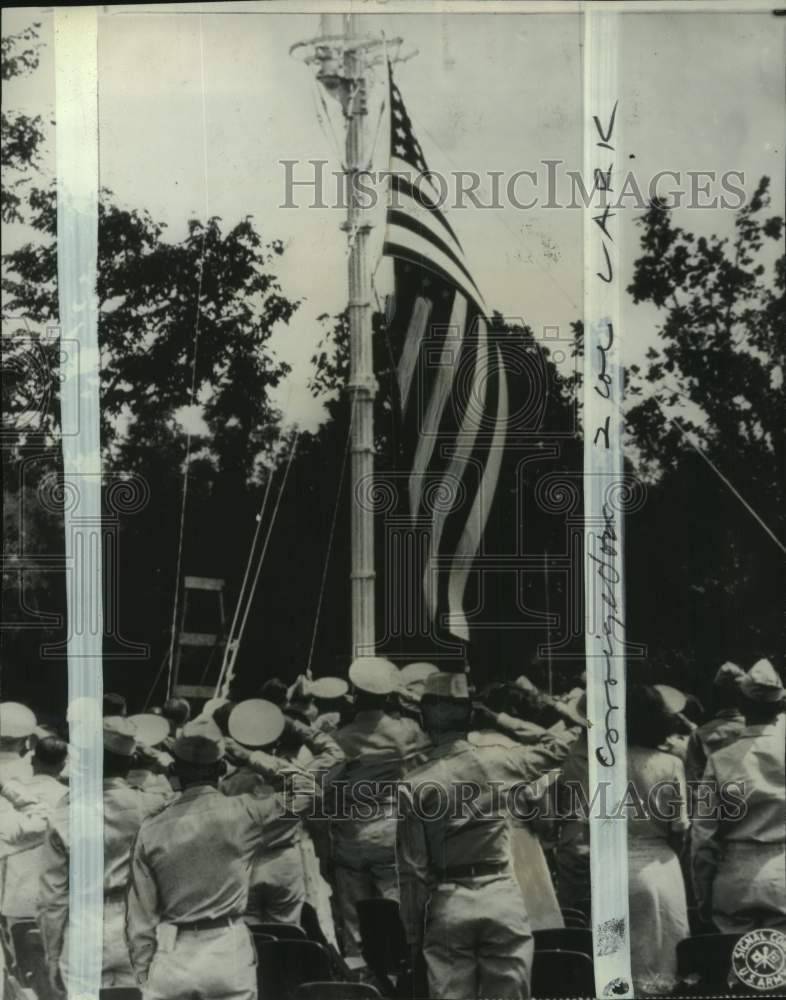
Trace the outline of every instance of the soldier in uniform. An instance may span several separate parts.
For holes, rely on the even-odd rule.
[[[289,795],[259,796],[246,794],[225,797],[217,787],[224,768],[224,739],[212,719],[201,717],[186,725],[173,747],[176,773],[183,791],[168,807],[142,825],[133,851],[131,880],[127,904],[127,934],[132,963],[146,1000],[165,1000],[195,996],[205,1000],[255,1000],[257,994],[255,953],[250,932],[244,921],[252,860],[266,842],[300,821],[300,815],[313,804],[314,778],[296,770],[290,773]],[[249,755],[259,773],[273,782],[281,768],[276,759],[259,752]]]
[[[34,713],[24,704],[13,702],[0,703],[0,787],[13,778],[27,778],[32,776],[31,758],[27,754],[29,737],[33,734],[37,723]]]
[[[465,675],[438,673],[428,677],[420,705],[425,727],[433,743],[428,762],[408,775],[408,788],[402,796],[397,846],[402,918],[413,955],[422,945],[431,996],[452,1000],[484,997],[496,1000],[523,1000],[528,997],[534,944],[522,895],[512,869],[505,793],[515,786],[536,780],[548,770],[558,767],[568,752],[571,740],[548,735],[535,745],[473,747],[466,739],[472,710]]]
[[[355,690],[355,719],[335,733],[335,739],[346,755],[346,764],[335,776],[335,787],[341,797],[335,821],[331,823],[335,885],[345,959],[350,967],[362,968],[357,902],[374,896],[399,900],[395,852],[396,824],[396,785],[412,767],[421,762],[429,741],[417,722],[409,718],[395,718],[387,712],[388,698],[399,687],[399,672],[394,664],[384,659],[368,657],[355,660],[348,674]],[[372,813],[367,820],[344,814],[353,809],[353,792],[361,783],[367,793],[376,785],[378,792],[365,800],[365,807]]]
[[[713,792],[694,818],[691,845],[694,884],[701,917],[712,921],[722,933],[741,933],[760,928],[775,928],[786,932],[786,718],[784,714],[786,692],[778,675],[768,660],[760,660],[739,680],[740,704],[747,724],[736,741],[710,754],[702,782]],[[724,806],[720,791],[727,782],[734,785],[735,801]]]
[[[136,758],[127,779],[131,786],[147,792],[153,792],[169,796],[173,790],[166,774],[172,763],[172,757],[161,748],[168,738],[170,733],[169,723],[164,717],[150,713],[143,713],[128,717],[134,728],[137,744]]]
[[[274,758],[277,782],[298,769],[314,774],[325,771],[339,763],[345,756],[331,737],[285,717],[277,706],[261,699],[251,699],[236,705],[228,720],[229,734],[237,743],[230,744],[230,755],[240,766],[220,782],[220,789],[227,796],[250,794],[263,798],[275,796],[275,789],[266,776],[270,772],[266,766],[260,774],[258,760],[270,761],[268,754],[252,754],[245,748],[264,747],[270,752],[285,732],[290,742],[304,747],[311,757],[309,764],[301,768],[280,757]],[[269,834],[253,860],[248,906],[249,918],[254,922],[300,924],[302,907],[307,895],[301,845],[303,832],[301,823],[291,823]]]
[[[38,741],[32,756],[32,777],[11,779],[3,787],[2,796],[17,809],[26,810],[35,805],[44,805],[49,813],[57,806],[67,792],[66,786],[59,779],[66,761],[68,746],[63,740],[49,736]],[[37,911],[37,900],[43,855],[44,830],[42,830],[39,842],[30,844],[29,848],[13,855],[0,864],[0,912],[9,930],[17,921],[34,919]]]
[[[726,661],[718,670],[713,681],[713,701],[716,715],[692,731],[688,739],[685,761],[686,778],[689,784],[701,780],[709,757],[714,751],[728,745],[738,738],[745,725],[745,719],[739,707],[739,682],[745,673],[738,665]]]
[[[163,796],[133,789],[126,781],[136,746],[133,726],[127,719],[120,717],[103,717],[103,743],[104,885],[102,986],[135,986],[124,937],[124,904],[132,845],[143,819],[162,807],[166,800]],[[68,984],[68,930],[70,827],[68,794],[53,815],[46,839],[41,862],[41,879],[38,906],[38,922],[41,932],[50,980],[56,989]]]

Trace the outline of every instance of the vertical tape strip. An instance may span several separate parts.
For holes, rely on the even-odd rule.
[[[70,777],[70,883],[68,929],[63,958],[69,998],[97,998],[101,984],[103,901],[102,718],[102,649],[103,627],[99,360],[96,295],[99,181],[98,140],[97,9],[93,7],[55,8],[54,17],[58,291],[61,340],[75,343],[78,349],[61,352],[63,426],[72,430],[62,434],[64,515],[67,570],[69,714],[69,734],[74,753]]]
[[[618,57],[621,41],[619,12],[587,6],[584,15],[584,174],[587,187],[595,191],[584,218],[584,387],[585,634],[586,650],[589,778],[592,911],[596,996],[632,997],[626,819],[623,808],[627,778],[625,731],[625,633],[622,498],[623,448],[621,418],[623,375],[620,352],[620,304],[621,290],[618,213],[610,207],[621,168],[621,112],[619,104]]]

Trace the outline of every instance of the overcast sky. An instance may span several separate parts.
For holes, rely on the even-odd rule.
[[[266,238],[282,238],[288,247],[279,269],[284,293],[305,300],[290,327],[275,335],[275,348],[294,368],[280,398],[288,417],[313,428],[322,411],[306,390],[319,313],[341,311],[346,300],[346,252],[341,210],[283,210],[283,171],[277,161],[325,159],[337,170],[342,121],[334,112],[324,130],[318,120],[312,71],[288,53],[292,44],[319,32],[319,16],[263,13],[252,3],[241,14],[208,2],[203,14],[105,7],[99,19],[99,95],[101,180],[124,206],[146,208],[180,237],[188,218],[219,214],[227,227],[250,213]],[[565,11],[551,14],[380,14],[362,18],[368,28],[403,38],[418,54],[396,67],[396,77],[428,162],[433,169],[491,171],[542,170],[541,160],[559,160],[578,171],[582,162],[582,16]],[[749,192],[766,172],[779,212],[784,201],[784,18],[753,12],[688,13],[632,13],[623,15],[620,159],[632,168],[643,189],[658,170],[742,171]],[[547,325],[565,332],[582,309],[582,214],[579,209],[506,209],[499,211],[464,210],[451,215],[489,306],[526,319],[539,335]],[[50,115],[54,105],[50,14],[31,9],[3,11],[4,33],[39,19],[45,44],[39,71],[6,87],[4,105]],[[626,361],[639,360],[654,338],[658,315],[650,309],[625,305],[622,340]],[[703,209],[678,212],[680,224],[706,234],[730,230],[732,212]],[[628,262],[636,255],[635,209],[622,211],[620,222]],[[377,136],[378,106],[373,100],[368,128],[384,157],[384,125]]]

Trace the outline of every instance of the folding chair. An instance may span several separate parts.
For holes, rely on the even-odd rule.
[[[589,922],[586,914],[578,908],[564,907],[561,911],[566,927],[581,927],[585,928],[589,926]]]
[[[677,946],[678,973],[684,979],[698,977],[700,988],[713,992],[728,992],[728,977],[731,966],[731,956],[735,945],[742,935],[714,933],[697,935],[681,940]]]
[[[381,996],[378,990],[370,984],[347,981],[336,982],[313,982],[300,984],[293,993],[293,1000],[375,1000]]]
[[[254,937],[261,936],[268,936],[276,940],[307,940],[307,935],[305,931],[301,926],[294,924],[270,922],[270,923],[249,924],[249,927]]]
[[[331,963],[327,951],[317,943],[305,940],[287,939],[280,939],[271,941],[262,941],[257,944],[258,964],[257,974],[258,978],[259,996],[276,1000],[292,1000],[295,989],[303,983],[331,981]]]
[[[593,957],[593,944],[592,933],[590,929],[581,927],[566,927],[564,928],[550,928],[533,931],[533,935],[536,950],[547,951],[563,951],[578,952]]]
[[[590,998],[594,998],[595,994],[594,972],[592,959],[583,953],[558,950],[535,951],[533,967],[531,994],[533,998]]]

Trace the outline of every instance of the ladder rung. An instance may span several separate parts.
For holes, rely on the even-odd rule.
[[[217,578],[208,578],[196,576],[185,576],[184,581],[184,585],[185,589],[212,591],[223,591],[225,584],[225,580]]]
[[[218,634],[208,633],[181,632],[177,643],[181,646],[198,646],[202,647],[215,645],[218,639]]]

